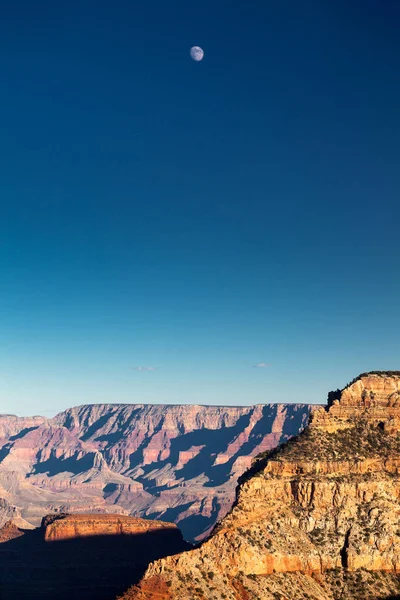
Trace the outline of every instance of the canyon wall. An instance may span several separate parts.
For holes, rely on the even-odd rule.
[[[400,374],[364,374],[330,400],[330,407],[317,409],[312,416],[310,424],[302,434],[275,450],[261,454],[253,463],[252,468],[241,477],[234,506],[213,532],[210,538],[194,550],[152,563],[138,588],[131,589],[123,598],[139,600],[156,598],[158,593],[171,600],[207,599],[248,600],[284,598],[288,600],[303,598],[318,600],[349,598],[371,599],[395,597],[400,591]]]
[[[249,468],[253,457],[262,452],[273,448],[301,431],[307,423],[312,406],[300,404],[270,404],[244,407],[104,404],[70,408],[50,420],[39,417],[23,418],[7,415],[0,416],[0,497],[17,510],[21,518],[35,526],[39,525],[43,516],[50,512],[67,513],[87,512],[96,513],[115,513],[177,522],[187,540],[203,538],[232,505],[238,477]],[[10,514],[4,510],[3,523]]]

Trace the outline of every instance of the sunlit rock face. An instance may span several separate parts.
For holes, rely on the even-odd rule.
[[[0,496],[12,506],[18,506],[23,519],[37,527],[45,514],[52,512],[69,512],[114,513],[177,522],[187,540],[199,539],[210,531],[217,520],[223,517],[230,508],[234,499],[238,477],[250,467],[252,458],[261,452],[269,450],[301,431],[307,423],[312,407],[304,404],[274,404],[243,407],[148,405],[120,405],[105,404],[76,407],[66,410],[53,419],[0,416]],[[5,514],[3,522],[9,519]]]
[[[251,469],[241,478],[234,507],[217,526],[210,538],[194,550],[153,563],[148,569],[138,588],[132,588],[124,600],[149,597],[158,590],[171,600],[188,600],[196,594],[203,598],[217,600],[238,598],[272,600],[277,597],[293,600],[300,598],[319,600],[347,598],[395,598],[400,592],[400,452],[399,403],[400,373],[375,373],[361,376],[344,389],[330,396],[329,406],[317,409],[312,415],[310,424],[303,433],[275,451],[263,453],[255,460]]]
[[[181,533],[175,524],[156,520],[149,520],[120,515],[110,514],[82,514],[48,515],[42,521],[42,527],[44,530],[44,538],[46,542],[62,541],[81,538],[111,536],[115,537],[122,536],[140,536],[148,533],[157,532],[163,532],[167,531],[173,534],[177,541],[182,541]]]

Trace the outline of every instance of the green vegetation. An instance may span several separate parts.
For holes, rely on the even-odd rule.
[[[364,377],[367,377],[371,375],[375,375],[383,377],[399,377],[400,375],[400,371],[396,370],[392,371],[373,371],[362,373],[356,377],[349,383],[344,387],[342,391],[355,383],[359,380]]]
[[[381,425],[369,423],[361,418],[354,418],[353,426],[331,433],[325,432],[319,428],[316,432],[312,427],[308,427],[297,436],[290,439],[273,450],[262,453],[255,457],[251,468],[238,479],[239,486],[252,477],[262,472],[268,462],[272,460],[276,461],[285,460],[294,462],[304,460],[312,462],[323,460],[328,461],[359,460],[367,458],[387,458],[394,455],[400,455],[400,436],[394,436],[384,432]],[[400,376],[400,371],[372,371],[361,374],[355,378],[341,390],[329,392],[326,410],[331,406],[336,399],[340,400],[343,390],[347,388],[363,377],[374,375],[385,377]],[[374,397],[374,392],[370,390],[369,395],[372,400]]]
[[[328,392],[327,407],[328,408],[333,405],[334,400],[340,400],[343,391],[364,377],[367,377],[371,375],[375,375],[383,377],[400,377],[400,371],[372,371],[368,372],[362,373],[356,377],[351,381],[345,385],[343,389],[338,389],[334,391]],[[364,390],[365,394],[367,392]]]
[[[327,581],[332,590],[335,600],[342,600],[345,598],[352,598],[352,600],[374,600],[383,599],[388,600],[389,597],[397,598],[400,591],[400,576],[398,575],[385,572],[367,571],[363,569],[353,572],[337,569],[333,569],[326,572],[325,575]]]
[[[309,461],[333,461],[354,460],[370,458],[389,458],[400,454],[400,435],[392,436],[378,426],[360,418],[354,420],[354,426],[331,433],[318,429],[308,428],[297,437],[290,440],[273,451],[260,454],[256,459],[254,465],[258,470],[262,469],[269,460],[279,461],[284,460],[292,462]]]

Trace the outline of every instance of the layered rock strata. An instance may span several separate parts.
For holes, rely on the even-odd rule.
[[[182,537],[181,533],[175,524],[171,523],[153,520],[148,520],[118,515],[90,514],[84,514],[70,515],[51,515],[44,518],[42,524],[44,531],[44,538],[46,542],[62,541],[72,539],[101,536],[112,536],[143,535],[148,533],[164,531],[168,530],[174,532],[178,540],[182,541]]]
[[[251,465],[252,457],[297,434],[306,425],[311,409],[308,405],[292,404],[261,405],[244,407],[147,405],[118,405],[106,404],[71,408],[52,419],[0,416],[0,497],[19,509],[23,518],[36,527],[48,512],[68,512],[115,513],[177,522],[188,541],[204,536],[232,505],[238,477]]]
[[[340,392],[330,395],[329,407],[316,410],[308,427],[303,433],[274,451],[260,455],[254,462],[252,467],[241,479],[234,507],[218,525],[209,539],[192,551],[155,562],[148,569],[140,585],[127,593],[124,598],[141,600],[161,597],[172,600],[203,599],[250,600],[297,599],[388,598],[400,593],[400,411],[400,373],[374,373],[361,376]]]

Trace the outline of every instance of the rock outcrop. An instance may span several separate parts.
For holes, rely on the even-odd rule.
[[[105,404],[71,408],[51,419],[36,417],[19,419],[10,415],[0,416],[0,497],[19,509],[23,518],[36,527],[48,512],[68,512],[115,513],[177,522],[187,540],[199,539],[210,531],[217,520],[223,517],[232,505],[238,477],[250,467],[253,456],[270,449],[300,432],[306,424],[312,407],[298,404],[261,405],[244,407],[148,405],[121,405]]]
[[[24,535],[24,531],[17,526],[11,519],[3,525],[0,529],[0,543],[3,543]],[[0,583],[0,591],[1,589],[1,581]]]
[[[20,527],[27,529],[34,527],[23,519],[19,510],[19,509],[12,505],[6,500],[4,498],[0,498],[0,528],[3,527],[6,523],[11,522]]]
[[[167,530],[173,532],[179,542],[183,543],[183,538],[181,533],[175,524],[161,521],[142,519],[112,514],[81,514],[71,515],[67,514],[65,515],[50,515],[44,518],[42,524],[44,531],[44,538],[46,542],[61,541],[72,539],[101,536],[142,535],[153,532],[158,532]]]
[[[130,590],[123,599],[208,600],[307,599],[320,600],[395,598],[400,591],[400,374],[396,373],[373,373],[362,375],[343,390],[330,395],[328,406],[314,411],[310,424],[303,433],[275,450],[259,455],[252,467],[241,479],[234,507],[217,526],[209,539],[192,551],[155,562],[148,569],[139,586]]]

